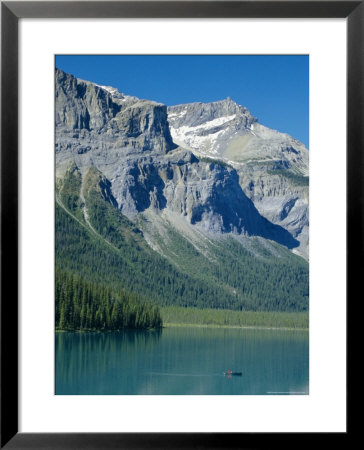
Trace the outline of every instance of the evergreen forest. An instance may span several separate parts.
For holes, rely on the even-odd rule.
[[[137,329],[162,328],[162,323],[159,308],[147,302],[140,302],[135,295],[120,290],[114,291],[105,285],[86,282],[82,277],[65,272],[56,271],[55,284],[55,319],[56,329],[73,331],[100,330],[108,331],[126,329]]]

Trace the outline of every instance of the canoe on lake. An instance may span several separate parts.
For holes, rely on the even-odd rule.
[[[225,371],[224,374],[224,375],[229,376],[242,376],[242,372],[235,372],[228,370],[229,371]]]

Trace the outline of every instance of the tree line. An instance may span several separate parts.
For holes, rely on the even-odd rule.
[[[287,312],[265,311],[237,311],[225,309],[208,309],[186,308],[175,306],[163,306],[161,310],[164,325],[168,327],[168,324],[191,325],[231,326],[235,327],[277,327],[303,329],[308,329],[309,325],[309,316],[308,312]]]

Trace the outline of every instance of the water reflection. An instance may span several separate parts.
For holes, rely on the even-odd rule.
[[[208,394],[212,395],[229,394],[260,394],[277,395],[293,393],[308,393],[308,333],[304,331],[291,331],[191,328],[169,328],[159,331],[127,331],[115,333],[56,333],[56,394],[172,394]],[[222,373],[228,369],[244,372],[242,377],[227,377]]]

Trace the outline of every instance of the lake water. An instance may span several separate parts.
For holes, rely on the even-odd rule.
[[[198,394],[217,395],[265,395],[308,394],[309,376],[309,344],[307,331],[180,327],[176,327],[155,331],[127,331],[111,333],[56,333],[56,394],[87,395],[151,394],[162,395]],[[242,373],[242,376],[224,377],[223,372],[228,369]]]

